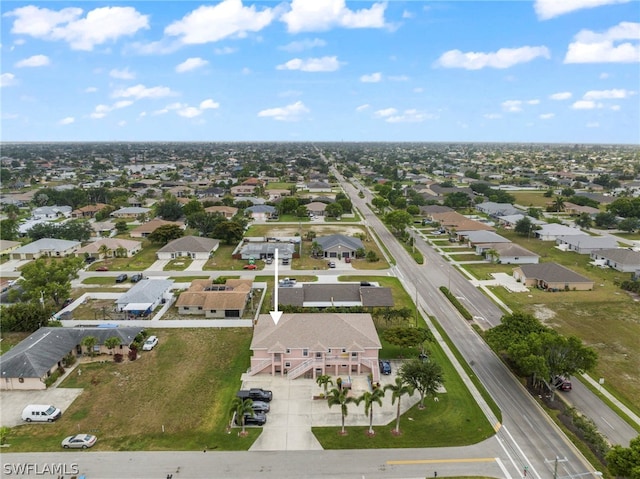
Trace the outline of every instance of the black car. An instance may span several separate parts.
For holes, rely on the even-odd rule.
[[[125,282],[128,278],[127,274],[125,274],[123,273],[116,277],[115,282],[117,283],[121,283]]]
[[[253,401],[251,406],[254,411],[254,413],[266,413],[270,411],[270,405],[268,402],[257,400]]]
[[[270,402],[272,399],[272,391],[268,390],[264,390],[260,388],[252,388],[248,390],[242,390],[238,391],[237,396],[242,399],[250,399],[260,401]]]
[[[244,421],[245,425],[255,425],[262,426],[267,422],[267,418],[265,414],[261,413],[254,412],[254,414],[246,413],[244,415]],[[236,425],[242,425],[238,418],[236,418]]]
[[[89,256],[85,258],[85,263],[90,264],[96,261],[97,258],[90,256]]]
[[[390,375],[391,373],[391,365],[389,360],[380,360],[379,363],[380,372],[385,375]]]
[[[130,280],[132,283],[136,283],[141,280],[143,279],[143,275],[139,273],[131,276]]]

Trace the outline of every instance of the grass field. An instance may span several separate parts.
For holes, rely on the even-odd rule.
[[[230,405],[240,385],[240,377],[249,365],[249,345],[252,331],[248,328],[215,330],[171,330],[149,331],[161,338],[158,346],[153,352],[144,352],[137,361],[118,364],[111,362],[79,365],[82,375],[75,372],[64,382],[63,387],[84,388],[82,395],[70,406],[61,419],[50,425],[26,425],[13,429],[9,437],[10,451],[59,451],[61,437],[81,431],[96,434],[99,439],[94,449],[106,451],[173,450],[247,450],[262,430],[249,428],[250,434],[246,439],[227,432]]]
[[[516,198],[516,203],[525,207],[533,207],[544,208],[549,203],[553,201],[553,198],[549,198],[544,196],[544,191],[519,191],[509,192]]]

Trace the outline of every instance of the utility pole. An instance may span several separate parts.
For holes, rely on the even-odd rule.
[[[566,458],[560,459],[557,455],[554,460],[553,459],[554,465],[553,479],[558,479],[557,473],[558,465],[559,462],[568,462],[568,458],[567,460]],[[545,460],[546,463],[552,462],[553,461],[548,460]]]

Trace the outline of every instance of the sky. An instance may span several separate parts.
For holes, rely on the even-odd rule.
[[[116,1],[23,2],[3,0],[0,5],[1,36],[0,103],[2,141],[401,141],[583,143],[640,144],[640,1],[632,0],[398,1],[293,0],[281,1]]]

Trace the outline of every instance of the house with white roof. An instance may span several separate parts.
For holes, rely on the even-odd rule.
[[[159,260],[169,260],[181,257],[186,257],[194,259],[209,259],[213,253],[218,249],[220,241],[217,239],[195,236],[185,236],[171,241],[166,245],[159,249],[156,254]]]
[[[145,317],[154,311],[157,306],[173,299],[173,295],[171,291],[174,280],[158,279],[147,279],[140,280],[131,289],[116,300],[116,310],[122,312],[126,312],[131,317]]]
[[[10,252],[11,259],[18,260],[26,260],[37,259],[41,257],[65,257],[72,254],[81,247],[81,242],[50,238],[44,238],[27,244]]]
[[[604,265],[621,272],[634,273],[640,271],[640,252],[628,249],[620,248],[614,249],[604,249],[592,251],[590,254],[591,259],[597,261],[602,261]]]
[[[617,248],[618,244],[616,239],[610,236],[592,236],[585,234],[580,234],[576,235],[567,235],[559,236],[556,240],[557,248],[567,251],[573,251],[582,254],[589,254],[594,251],[604,249],[610,249]]]
[[[579,228],[575,228],[560,224],[554,223],[540,225],[540,229],[532,230],[534,237],[543,241],[556,241],[557,238],[561,236],[576,235],[583,234]]]
[[[71,217],[72,207],[64,205],[62,206],[44,206],[36,208],[30,213],[32,217],[37,220],[42,220],[51,221],[60,218],[60,217],[69,218]]]

